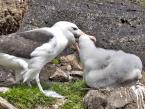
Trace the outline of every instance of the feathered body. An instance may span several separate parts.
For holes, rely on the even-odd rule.
[[[86,82],[88,86],[95,88],[104,88],[108,87],[110,88],[115,87],[119,87],[133,84],[137,82],[142,76],[141,71],[142,73],[142,63],[139,57],[133,54],[127,53],[124,52],[120,50],[118,51],[105,49],[96,47],[94,43],[86,36],[84,36],[79,38],[80,56],[80,58],[84,66],[84,79]]]
[[[62,36],[64,35],[60,33],[58,36],[54,37],[47,43],[45,43],[39,47],[38,47],[31,53],[31,57],[32,57],[29,61],[29,69],[25,71],[27,72],[24,73],[23,79],[24,77],[24,82],[26,81],[30,81],[34,79],[35,79],[36,75],[40,73],[40,72],[44,66],[45,65],[49,62],[50,62],[64,50],[68,44],[68,40]],[[57,32],[58,34],[58,31]]]

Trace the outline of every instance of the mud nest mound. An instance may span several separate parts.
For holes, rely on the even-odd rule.
[[[27,8],[28,1],[26,0],[0,0],[0,35],[5,34],[9,34],[17,31],[18,30],[23,17],[25,12],[26,12]]]

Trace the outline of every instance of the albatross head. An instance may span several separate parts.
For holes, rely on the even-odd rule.
[[[81,35],[81,37],[85,36],[95,41],[96,41],[96,38],[94,36],[86,35],[83,31],[78,28],[76,24],[70,22],[64,21],[60,21],[56,23],[52,26],[58,28],[60,28],[58,29],[62,31],[64,36],[66,37],[69,42],[69,44],[75,44],[75,46],[77,49],[79,53],[79,49],[77,41],[76,43],[76,38],[79,38]]]
[[[63,33],[66,38],[67,38],[70,43],[75,43],[75,39],[84,34],[86,34],[78,28],[76,24],[70,22],[64,21],[60,21],[56,23],[55,22],[54,27],[55,27],[59,28]]]

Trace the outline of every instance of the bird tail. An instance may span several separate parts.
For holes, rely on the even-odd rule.
[[[0,65],[6,67],[14,69],[24,69],[28,68],[28,62],[27,64],[26,60],[23,59],[15,56],[3,53],[0,53]]]
[[[11,55],[4,53],[0,53],[0,65],[8,68],[14,69],[16,73],[16,81],[18,81],[22,79],[22,74],[21,76],[22,72],[24,72],[27,68],[28,70],[28,64],[26,59],[24,59]]]

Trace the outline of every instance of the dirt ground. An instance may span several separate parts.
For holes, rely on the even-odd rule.
[[[0,0],[0,35],[5,34],[9,34],[14,32],[17,31],[21,22],[25,12],[26,12],[27,8],[27,6],[28,0],[27,1],[25,0]]]

